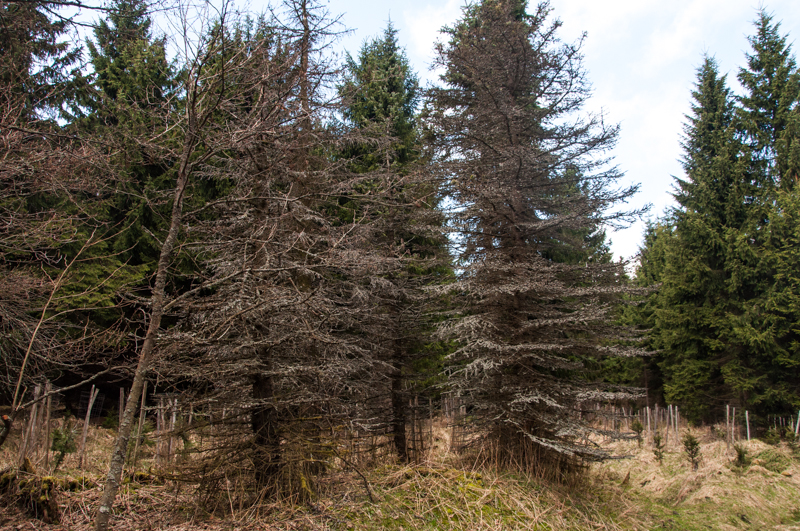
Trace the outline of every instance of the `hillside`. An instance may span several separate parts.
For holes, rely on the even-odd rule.
[[[387,461],[367,467],[331,469],[317,485],[317,498],[306,504],[264,501],[254,506],[240,506],[241,496],[222,487],[216,498],[224,503],[205,504],[193,487],[168,481],[169,472],[155,473],[148,454],[134,480],[126,483],[116,506],[115,529],[214,530],[423,530],[446,529],[483,530],[520,529],[553,530],[693,530],[800,529],[800,462],[796,448],[784,443],[775,447],[756,440],[746,445],[749,463],[737,467],[733,450],[726,457],[724,441],[716,440],[709,430],[692,430],[701,443],[701,460],[697,472],[674,441],[668,445],[661,465],[649,447],[638,448],[634,441],[607,443],[609,450],[629,457],[599,464],[561,484],[534,476],[475,467],[475,456],[458,456],[449,451],[450,429],[440,424],[434,428],[435,445],[423,464],[402,467]],[[5,493],[0,515],[0,529],[89,530],[105,463],[103,456],[113,440],[114,430],[91,428],[85,474],[77,468],[77,454],[69,454],[53,482],[62,516],[60,525],[48,524],[31,517]],[[15,459],[15,445],[13,440],[0,454],[3,470]]]

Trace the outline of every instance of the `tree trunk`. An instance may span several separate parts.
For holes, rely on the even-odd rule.
[[[108,531],[113,503],[119,488],[133,422],[147,372],[150,366],[157,336],[165,306],[167,273],[177,241],[181,223],[183,200],[188,178],[190,159],[196,138],[193,133],[195,122],[191,114],[179,170],[171,216],[169,232],[162,246],[157,269],[155,284],[151,298],[151,312],[150,321],[139,358],[132,385],[126,404],[117,439],[112,454],[106,481],[96,517],[95,526],[97,531]]]
[[[400,460],[404,462],[408,461],[406,434],[406,428],[405,405],[402,386],[403,382],[402,373],[402,350],[398,344],[395,351],[395,358],[393,361],[393,370],[391,374],[392,426],[394,445]]]
[[[274,393],[272,376],[268,374],[254,376],[253,387],[253,398],[261,403],[254,408],[251,415],[252,428],[254,435],[254,454],[255,476],[258,486],[265,487],[271,485],[274,481],[280,469],[280,439],[276,407],[266,402],[272,402]]]

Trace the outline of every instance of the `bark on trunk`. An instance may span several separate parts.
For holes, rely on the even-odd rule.
[[[108,531],[113,504],[119,488],[133,422],[147,372],[150,366],[157,336],[165,306],[167,273],[177,241],[181,223],[183,198],[188,178],[189,162],[194,145],[194,121],[190,115],[189,130],[181,159],[171,217],[169,232],[162,246],[157,269],[155,284],[151,298],[151,312],[150,321],[139,358],[130,393],[127,400],[117,439],[114,447],[104,488],[95,521],[96,531]]]
[[[402,352],[399,346],[395,352],[395,359],[393,363],[393,370],[391,375],[392,409],[392,425],[394,445],[400,460],[404,462],[408,462],[406,432],[405,401],[402,386],[403,382],[402,375]]]
[[[278,428],[277,412],[274,406],[266,403],[273,401],[273,381],[271,375],[256,375],[253,382],[253,398],[262,402],[253,409],[251,416],[252,429],[254,434],[254,456],[255,476],[258,486],[265,487],[273,485],[280,468],[280,436]]]

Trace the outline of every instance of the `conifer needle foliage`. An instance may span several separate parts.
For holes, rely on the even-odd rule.
[[[680,404],[681,411],[693,420],[710,420],[728,404],[748,410],[757,425],[768,415],[788,414],[800,407],[800,383],[795,369],[800,363],[795,331],[790,323],[797,323],[796,303],[797,240],[796,197],[800,101],[800,77],[790,43],[772,16],[762,9],[758,14],[745,65],[737,74],[744,93],[734,96],[713,57],[706,57],[697,72],[692,107],[684,129],[684,176],[676,178],[675,197],[679,205],[648,234],[638,279],[647,285],[662,282],[658,294],[650,297],[639,323],[652,328],[649,341],[659,352],[652,382],[668,403]]]
[[[626,336],[609,324],[614,303],[624,290],[621,265],[609,263],[596,253],[591,237],[598,234],[602,224],[628,220],[634,212],[610,214],[611,208],[635,192],[635,188],[616,188],[620,174],[605,157],[616,140],[619,129],[582,109],[591,92],[581,64],[580,42],[571,45],[558,40],[559,21],[550,19],[546,2],[527,12],[527,3],[514,0],[487,0],[464,8],[462,19],[444,31],[447,40],[437,46],[437,65],[443,68],[442,87],[431,89],[426,109],[426,122],[434,141],[439,173],[448,180],[447,190],[456,206],[450,214],[461,277],[452,287],[464,314],[442,326],[441,334],[458,342],[458,349],[450,356],[449,385],[469,401],[473,429],[502,443],[504,461],[534,448],[567,458],[603,458],[605,453],[580,441],[589,429],[579,418],[583,403],[630,396],[627,390],[593,382],[595,362],[606,356],[633,354],[637,351],[615,347],[609,340]]]

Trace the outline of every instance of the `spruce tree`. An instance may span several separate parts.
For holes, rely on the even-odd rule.
[[[786,326],[791,304],[777,303],[792,297],[786,279],[791,266],[791,221],[785,205],[791,204],[792,173],[797,164],[796,119],[800,85],[794,57],[780,26],[762,9],[750,41],[753,50],[737,76],[746,93],[734,101],[713,60],[706,58],[698,74],[691,115],[687,117],[683,147],[685,177],[677,179],[675,196],[679,206],[671,215],[675,227],[668,242],[660,292],[651,302],[656,306],[651,344],[661,350],[656,357],[664,377],[664,399],[680,405],[689,418],[704,419],[730,401],[761,415],[771,412],[770,408],[788,408],[791,402],[790,377],[779,376],[791,362],[791,333]]]
[[[166,59],[165,39],[154,39],[150,31],[151,22],[147,4],[142,0],[113,0],[106,18],[99,21],[94,30],[94,41],[86,40],[90,62],[94,70],[90,84],[84,92],[82,104],[83,114],[76,120],[80,130],[103,137],[106,142],[114,147],[121,171],[112,177],[117,189],[110,199],[108,222],[115,234],[112,239],[114,250],[131,265],[144,265],[148,273],[154,270],[160,247],[159,241],[167,226],[168,206],[165,196],[172,185],[168,164],[158,163],[157,147],[140,141],[146,135],[156,136],[165,130],[165,124],[157,118],[169,111],[177,111],[175,88],[177,80],[172,67]]]
[[[438,349],[431,345],[429,299],[422,291],[423,286],[447,276],[450,272],[441,259],[447,255],[443,238],[430,230],[442,225],[441,215],[434,210],[438,199],[437,187],[428,182],[419,182],[427,162],[421,157],[422,143],[416,122],[419,84],[397,39],[397,30],[389,23],[382,36],[364,44],[355,60],[348,55],[343,83],[338,87],[344,103],[343,115],[347,123],[358,129],[365,139],[373,141],[352,146],[343,152],[355,172],[379,171],[403,174],[403,179],[393,191],[382,209],[380,227],[372,246],[384,250],[386,257],[398,260],[398,268],[383,274],[386,284],[372,286],[369,292],[379,306],[371,323],[365,323],[364,332],[373,335],[389,370],[391,406],[375,416],[386,418],[396,452],[401,460],[408,460],[406,428],[410,400],[421,393],[425,404],[425,390],[420,388],[421,380],[431,377],[430,367],[438,367]]]
[[[797,362],[794,333],[790,322],[796,322],[794,298],[796,291],[795,275],[797,218],[793,213],[797,206],[795,187],[800,160],[800,74],[787,36],[780,33],[780,23],[762,9],[756,22],[756,34],[749,39],[754,52],[747,55],[747,68],[740,69],[739,78],[746,92],[740,99],[739,119],[745,142],[751,150],[753,181],[759,185],[752,195],[749,231],[745,231],[738,240],[736,270],[738,279],[748,275],[756,286],[754,299],[744,306],[737,328],[738,336],[746,346],[746,352],[728,378],[759,417],[792,411],[800,404],[800,390],[793,372]],[[757,253],[745,267],[747,252]]]
[[[780,34],[780,23],[774,21],[772,16],[762,8],[755,23],[756,33],[749,38],[753,53],[747,55],[747,67],[739,69],[738,78],[746,93],[739,100],[739,127],[744,132],[747,144],[753,153],[753,160],[757,167],[760,186],[771,187],[780,184],[790,188],[794,181],[790,179],[781,181],[787,170],[791,147],[780,139],[792,120],[792,112],[800,100],[800,79],[795,58],[785,35]]]
[[[632,293],[621,309],[620,322],[635,329],[641,335],[637,341],[642,348],[649,352],[649,356],[623,359],[613,358],[604,361],[604,379],[611,382],[637,386],[645,389],[647,404],[651,406],[661,401],[663,379],[659,363],[660,359],[654,345],[654,339],[650,333],[655,325],[659,301],[658,289],[663,281],[667,257],[673,236],[673,224],[670,216],[646,222],[643,244],[639,248],[637,266],[632,284],[641,290],[637,293]]]
[[[416,115],[420,94],[418,78],[411,69],[405,53],[399,45],[397,38],[397,31],[390,22],[385,29],[382,37],[371,40],[362,46],[356,59],[348,54],[345,66],[344,81],[339,87],[339,93],[344,99],[346,106],[343,111],[344,119],[363,130],[364,134],[393,139],[392,149],[383,151],[392,154],[389,160],[375,160],[374,149],[367,146],[355,146],[346,156],[357,158],[359,166],[368,169],[372,166],[405,165],[417,159],[420,154],[420,144],[416,124]]]
[[[0,8],[0,100],[3,124],[29,127],[32,122],[49,118],[64,117],[64,113],[73,103],[75,84],[73,80],[80,77],[78,62],[80,55],[80,49],[71,45],[68,32],[72,29],[69,19],[53,15],[58,9],[57,3],[35,1],[4,3]]]
[[[687,177],[677,180],[676,199],[681,206],[674,211],[674,235],[669,242],[655,319],[655,346],[660,349],[660,366],[664,376],[664,396],[668,403],[678,403],[689,418],[700,419],[732,397],[733,390],[726,382],[725,372],[733,368],[743,346],[734,336],[736,317],[741,314],[741,303],[755,296],[750,280],[742,278],[743,267],[734,270],[737,254],[733,251],[752,220],[752,198],[755,191],[748,177],[749,166],[733,129],[733,104],[724,76],[720,76],[714,59],[707,57],[698,71],[696,87],[693,93],[692,114],[688,116],[685,128],[683,166]]]
[[[583,231],[615,217],[607,211],[635,190],[613,188],[620,175],[602,156],[614,143],[619,129],[607,126],[600,117],[581,113],[590,90],[581,65],[579,45],[564,44],[557,39],[558,21],[548,21],[549,6],[544,2],[528,15],[525,2],[510,0],[486,0],[465,8],[461,21],[444,30],[448,40],[438,45],[436,64],[444,68],[443,87],[431,90],[426,114],[441,174],[448,177],[448,192],[456,203],[451,222],[456,230],[461,273],[453,292],[462,304],[463,318],[443,325],[442,334],[460,345],[450,357],[450,386],[468,401],[474,428],[499,447],[498,461],[508,463],[518,459],[533,465],[532,455],[556,457],[566,464],[576,457],[602,458],[604,453],[579,441],[589,428],[578,419],[582,403],[629,395],[594,381],[593,371],[599,358],[621,351],[603,341],[620,332],[610,325],[612,305],[623,291],[621,267],[603,262],[573,264],[548,259],[566,230]]]
[[[165,38],[153,39],[150,29],[152,23],[145,0],[115,0],[109,7],[107,19],[101,19],[93,30],[94,39],[86,42],[95,78],[94,83],[99,92],[94,102],[88,102],[93,112],[98,112],[102,106],[121,99],[143,106],[161,104],[167,96],[172,80],[171,68],[166,59]],[[102,118],[113,119],[107,109]]]
[[[755,361],[759,362],[760,378],[751,399],[761,414],[793,414],[800,406],[800,379],[797,374],[800,363],[800,340],[797,325],[800,320],[800,215],[800,188],[795,186],[788,190],[784,189],[778,192],[774,206],[771,211],[767,245],[768,251],[765,260],[773,274],[771,285],[766,288],[761,318],[762,327],[757,347],[752,350]]]
[[[24,390],[67,374],[80,382],[88,364],[99,361],[95,356],[114,331],[108,327],[98,330],[87,326],[85,320],[76,326],[76,308],[91,308],[100,314],[108,302],[102,292],[126,277],[126,272],[117,270],[115,275],[97,275],[96,258],[109,255],[96,228],[106,182],[107,159],[96,144],[73,134],[67,121],[76,103],[76,89],[80,83],[79,50],[71,39],[74,26],[59,10],[63,3],[37,2],[8,2],[0,6],[0,128],[3,138],[0,155],[0,291],[0,392],[11,406],[10,421],[21,411],[20,405],[32,396]],[[8,431],[0,437],[1,445]],[[110,343],[120,341],[117,335]]]
[[[791,204],[791,183],[779,175],[790,166],[782,162],[780,140],[790,139],[796,73],[791,53],[769,17],[762,11],[751,42],[756,53],[747,57],[750,69],[740,71],[739,77],[748,92],[737,110],[714,61],[707,57],[699,71],[691,115],[687,117],[684,141],[684,178],[677,179],[676,199],[680,206],[671,215],[675,227],[668,242],[660,292],[652,301],[656,309],[651,343],[660,350],[656,358],[664,378],[664,398],[679,405],[689,418],[705,419],[728,402],[747,408],[758,416],[790,407],[792,396],[791,375],[784,370],[792,364],[791,333],[786,325],[791,305],[780,303],[791,297],[787,275],[791,267],[792,216],[787,216],[785,204]]]
[[[381,165],[366,169],[342,154],[347,146],[364,146],[376,139],[352,123],[332,123],[327,119],[345,109],[321,90],[332,81],[324,56],[330,22],[318,4],[300,0],[288,3],[286,20],[269,19],[263,35],[233,39],[231,66],[240,62],[243,67],[225,75],[235,81],[226,107],[232,114],[225,121],[228,161],[207,171],[230,178],[231,194],[207,208],[216,215],[192,220],[188,233],[203,239],[202,266],[213,288],[198,291],[177,306],[183,319],[171,332],[158,372],[183,383],[184,401],[203,405],[218,420],[225,416],[226,429],[215,435],[216,442],[202,464],[220,460],[226,464],[204,467],[201,481],[213,484],[227,473],[248,488],[313,497],[315,478],[337,454],[340,436],[349,430],[387,435],[392,423],[393,352],[399,339],[404,356],[415,338],[398,337],[398,330],[423,306],[405,296],[411,291],[404,246],[391,232],[407,210],[403,205],[416,189],[413,178]],[[378,138],[377,146],[367,154],[382,162],[395,156],[390,139]]]

